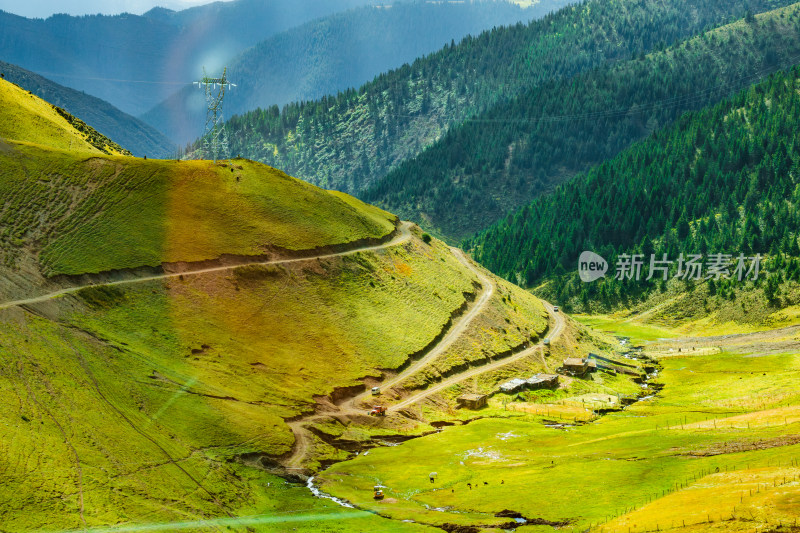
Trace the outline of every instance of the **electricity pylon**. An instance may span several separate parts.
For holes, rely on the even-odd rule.
[[[209,77],[203,68],[204,77],[192,84],[204,90],[207,104],[207,114],[203,139],[204,158],[216,160],[228,155],[228,141],[223,118],[223,103],[225,91],[237,86],[228,81],[226,75],[226,68],[223,69],[222,77],[217,78]]]

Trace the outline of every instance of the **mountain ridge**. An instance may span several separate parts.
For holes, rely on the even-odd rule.
[[[227,62],[228,76],[239,84],[226,98],[225,111],[227,117],[272,105],[282,106],[291,102],[311,100],[365,83],[379,74],[437,50],[444,44],[495,26],[511,24],[539,16],[546,10],[559,6],[559,2],[551,0],[540,6],[523,9],[509,2],[487,1],[463,3],[400,2],[388,9],[371,6],[355,8],[317,19],[277,34],[254,45]],[[205,117],[205,101],[197,89],[188,85],[140,117],[182,144],[195,140],[203,128]]]
[[[152,158],[164,158],[174,155],[176,148],[169,139],[160,132],[144,122],[123,112],[107,102],[79,91],[63,86],[18,66],[0,61],[0,70],[7,80],[66,110],[90,124],[97,130],[132,152],[136,156],[148,156]]]
[[[790,324],[800,301],[800,247],[796,229],[800,224],[800,162],[796,121],[800,107],[800,67],[783,70],[719,103],[682,115],[674,124],[631,146],[615,157],[592,168],[512,214],[468,241],[477,259],[495,271],[531,286],[536,293],[556,299],[571,309],[593,312],[630,311],[631,319],[643,320],[645,315],[656,324],[710,326],[719,321],[754,326],[766,324]],[[584,284],[578,278],[577,263],[581,250],[593,250],[610,262],[607,278]],[[614,258],[624,254],[641,254],[645,260],[639,280],[616,280]],[[675,278],[679,255],[701,254],[703,275]],[[728,254],[727,276],[709,276],[706,270],[712,254]],[[653,253],[658,260],[664,253],[671,262],[667,280],[658,271],[652,280],[647,279]],[[757,275],[733,275],[740,254],[747,258],[745,266],[752,269],[757,254],[762,258]],[[554,235],[569,235],[567,239],[554,239]]]
[[[359,195],[363,198],[423,224],[428,228],[457,242],[480,230],[579,172],[612,157],[631,143],[674,121],[682,112],[711,104],[782,68],[790,67],[800,60],[800,4],[793,4],[757,15],[749,22],[742,19],[648,54],[596,68],[567,79],[552,80],[501,103],[449,130],[446,136],[412,160],[407,161]]]
[[[143,16],[130,14],[73,16],[59,14],[43,19],[30,19],[0,11],[0,56],[4,60],[107,101],[125,112],[135,116],[146,111],[170,95],[174,90],[198,77],[204,65],[211,70],[221,69],[225,60],[268,36],[319,16],[371,2],[373,0],[334,0],[327,2],[312,0],[297,0],[290,3],[273,0],[237,0],[230,2],[217,2],[157,16]]]
[[[411,159],[442,137],[452,126],[525,90],[556,78],[566,78],[609,61],[623,59],[651,49],[661,42],[671,43],[688,37],[706,28],[741,18],[749,8],[756,11],[788,3],[779,1],[701,2],[686,0],[676,4],[639,0],[610,3],[586,1],[563,8],[532,23],[487,31],[476,37],[469,37],[409,65],[381,75],[358,89],[310,102],[295,103],[281,109],[270,107],[229,119],[227,124],[232,152],[279,167],[320,186],[358,194],[407,159]]]
[[[0,126],[0,137],[6,146],[10,142],[30,143],[60,150],[94,154],[123,155],[131,155],[129,152],[98,132],[81,120],[73,116],[63,109],[47,102],[9,81],[0,78],[0,100],[5,108]]]

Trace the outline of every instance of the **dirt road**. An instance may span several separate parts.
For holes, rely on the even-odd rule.
[[[62,289],[53,292],[30,298],[0,303],[0,310],[13,307],[41,303],[64,295],[71,294],[90,287],[115,286],[126,285],[151,281],[197,275],[230,270],[244,266],[275,265],[317,260],[332,257],[352,255],[357,253],[378,250],[399,245],[411,239],[411,232],[412,222],[401,222],[397,229],[394,238],[388,242],[376,245],[358,247],[346,251],[299,258],[280,259],[267,261],[255,261],[251,263],[243,263],[206,268],[192,269],[174,273],[167,273],[108,282],[75,286]]]
[[[470,263],[461,250],[451,247],[451,251],[457,259],[476,275],[482,286],[482,290],[477,300],[466,313],[456,319],[444,337],[421,358],[389,381],[381,384],[382,389],[387,390],[423,369],[446,350],[461,336],[472,321],[482,312],[494,293],[495,289],[493,282]],[[335,413],[322,413],[309,415],[299,420],[289,422],[288,425],[294,434],[295,442],[290,456],[281,462],[288,471],[302,471],[304,462],[308,454],[313,440],[310,432],[304,425],[318,420],[322,420]],[[366,391],[346,400],[339,405],[339,410],[334,414],[355,416],[366,414],[366,409],[359,406],[361,402],[372,396],[370,391]]]
[[[435,394],[449,387],[468,379],[484,373],[493,371],[515,362],[526,358],[533,354],[537,351],[543,349],[543,341],[519,353],[504,359],[499,360],[480,367],[468,370],[444,380],[441,382],[415,394],[388,408],[389,413],[396,412],[408,407],[421,400],[433,394]],[[553,306],[547,303],[543,302],[554,322],[554,326],[549,333],[549,338],[551,342],[559,336],[563,330],[565,324],[563,316],[558,312],[553,312]]]
[[[185,270],[178,272],[139,277],[102,283],[95,283],[70,287],[30,298],[0,303],[0,310],[15,307],[45,302],[89,287],[116,286],[225,271],[248,265],[275,265],[315,260],[383,249],[403,244],[411,238],[411,222],[402,222],[398,227],[396,234],[388,243],[354,248],[350,250],[307,257],[254,262]],[[495,286],[491,279],[474,266],[459,249],[451,248],[452,254],[478,278],[482,286],[481,294],[467,312],[456,320],[442,339],[421,358],[389,381],[381,385],[385,389],[390,389],[425,368],[463,335],[469,325],[485,308],[495,291]],[[515,355],[453,376],[390,407],[388,412],[396,412],[455,384],[483,373],[492,371],[525,358],[543,348],[543,344],[539,343]],[[301,470],[313,439],[304,425],[315,420],[327,418],[331,413],[312,414],[301,419],[287,423],[295,436],[295,443],[291,455],[282,462],[287,470]],[[371,395],[368,390],[342,403],[337,414],[364,415],[364,409],[359,409],[359,403]],[[564,318],[554,311],[552,305],[544,304],[555,324],[550,333],[550,339],[555,340],[564,328]]]
[[[454,255],[477,276],[483,287],[483,291],[476,302],[469,311],[457,319],[444,337],[425,355],[389,381],[380,385],[382,389],[387,390],[407,379],[426,367],[454,343],[466,330],[469,325],[485,308],[494,293],[495,287],[493,282],[470,262],[459,249],[450,248]],[[282,462],[288,471],[302,471],[313,440],[310,432],[304,425],[317,420],[322,420],[334,414],[341,415],[364,415],[366,409],[359,407],[360,402],[372,396],[370,391],[366,391],[340,404],[338,412],[313,414],[288,424],[295,437],[295,443],[290,456]],[[543,342],[530,347],[519,353],[483,366],[462,372],[405,399],[399,403],[388,407],[388,413],[395,413],[427,397],[469,378],[498,369],[504,366],[526,358],[543,348]],[[555,312],[551,304],[543,302],[552,319],[553,325],[549,332],[550,341],[557,339],[563,331],[565,324],[564,318],[559,312]]]
[[[477,276],[482,286],[482,291],[477,301],[468,312],[457,319],[443,338],[420,359],[412,364],[402,372],[390,380],[380,385],[382,390],[387,391],[426,367],[434,360],[443,353],[461,336],[472,321],[482,312],[494,293],[495,289],[494,283],[486,276],[472,265],[460,249],[450,248],[453,255]],[[344,410],[358,408],[361,402],[372,396],[370,391],[366,391],[341,404]]]

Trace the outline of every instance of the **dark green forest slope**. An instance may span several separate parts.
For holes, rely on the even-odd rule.
[[[634,142],[675,120],[683,111],[699,109],[731,95],[775,71],[800,62],[800,3],[712,30],[673,47],[594,70],[563,80],[554,80],[526,92],[450,130],[444,138],[415,159],[405,163],[360,195],[364,199],[428,226],[449,238],[460,239],[480,230],[571,176],[611,157]]]
[[[543,15],[548,5],[556,7],[566,4],[567,0],[550,0],[527,10],[506,1],[451,3],[399,2],[390,8],[369,6],[353,9],[315,20],[276,35],[250,48],[228,62],[228,74],[239,86],[226,95],[225,113],[228,117],[258,108],[310,100],[363,84],[381,73],[439,49],[447,42],[497,26],[511,24]],[[192,141],[202,133],[205,119],[206,105],[202,92],[189,84],[141,117],[182,145]]]
[[[631,304],[655,290],[667,290],[659,272],[650,281],[614,280],[618,254],[645,254],[642,278],[646,278],[651,253],[675,261],[680,255],[699,254],[763,255],[769,259],[762,268],[771,274],[760,277],[767,299],[774,300],[779,283],[789,280],[800,281],[800,247],[800,66],[778,74],[712,107],[683,115],[676,123],[556,189],[552,194],[542,196],[469,241],[477,258],[497,273],[533,286],[550,279],[543,291],[559,301],[587,310]],[[598,281],[583,284],[577,276],[578,256],[584,250],[597,252],[609,262],[609,275]],[[724,298],[734,298],[734,280],[709,281],[707,290]],[[676,273],[677,263],[672,265],[668,278]]]
[[[748,9],[757,12],[791,3],[785,0],[679,0],[668,2],[656,0],[593,0],[567,7],[530,24],[497,29],[464,40],[379,77],[359,89],[309,102],[254,111],[228,121],[232,153],[259,160],[321,186],[358,193],[404,160],[415,156],[442,136],[449,127],[501,101],[556,78],[566,78],[609,61],[622,60],[696,34],[710,26],[716,26],[743,17]]]

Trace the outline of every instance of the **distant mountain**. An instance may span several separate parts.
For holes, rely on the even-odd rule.
[[[307,102],[249,112],[228,121],[232,152],[276,166],[320,186],[359,194],[405,160],[412,159],[443,136],[451,126],[537,86],[595,68],[608,62],[623,60],[696,34],[707,28],[740,19],[749,10],[756,12],[788,4],[790,0],[621,0],[613,2],[594,0],[568,6],[531,23],[494,29],[447,46],[433,54],[385,74],[357,89]],[[534,7],[546,12],[561,3],[542,2]]]
[[[103,99],[131,114],[138,115],[152,108],[186,83],[200,76],[204,65],[212,70],[220,67],[225,61],[265,38],[313,19],[369,3],[373,0],[235,0],[230,2],[218,2],[177,12],[164,9],[155,9],[141,16],[126,14],[111,16],[81,16],[55,15],[45,19],[29,19],[0,11],[0,57],[7,61]]]
[[[226,116],[275,105],[282,106],[290,102],[310,100],[363,84],[379,74],[437,50],[447,43],[493,27],[527,21],[567,2],[562,0],[545,2],[537,7],[525,9],[505,1],[478,1],[466,3],[444,3],[422,2],[398,3],[388,7],[367,6],[328,16],[278,34],[245,51],[229,63],[229,76],[239,84],[226,98]],[[205,118],[205,102],[201,92],[189,85],[140,117],[182,144],[194,140],[202,130]]]
[[[450,130],[446,136],[413,160],[407,161],[360,195],[364,198],[411,220],[424,221],[428,228],[457,241],[482,229],[576,174],[613,156],[655,130],[669,124],[684,112],[712,104],[768,74],[797,63],[800,56],[800,3],[756,16],[751,24],[741,21],[710,31],[676,46],[586,72],[566,80],[555,80],[532,89],[507,102],[503,102]],[[501,252],[499,261],[511,261],[510,255]]]
[[[55,83],[43,77],[16,66],[0,61],[0,71],[7,80],[74,115],[137,156],[148,156],[154,158],[163,158],[174,154],[175,146],[165,136],[144,122],[121,111],[110,104],[100,99]]]

